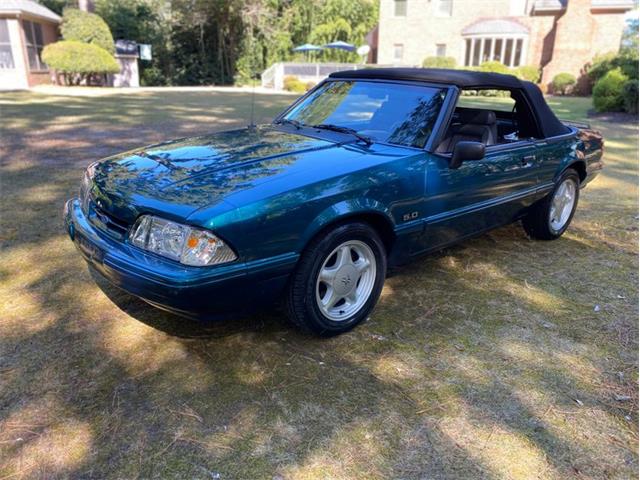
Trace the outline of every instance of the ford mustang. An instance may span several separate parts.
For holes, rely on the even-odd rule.
[[[509,75],[438,69],[367,69],[334,73],[268,124],[167,142],[120,154],[91,164],[85,172],[78,197],[66,202],[64,220],[69,235],[91,268],[117,286],[158,307],[195,318],[282,301],[292,322],[302,328],[325,337],[346,331],[368,318],[380,295],[388,268],[511,222],[520,221],[529,237],[542,240],[558,239],[568,228],[578,203],[579,192],[602,168],[603,138],[587,126],[561,122],[550,109],[537,86]],[[499,102],[473,102],[474,97],[489,91]]]

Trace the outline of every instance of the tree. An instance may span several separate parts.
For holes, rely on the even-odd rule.
[[[627,20],[625,29],[623,33],[621,44],[621,53],[626,55],[638,57],[639,41],[639,30],[640,20],[637,18]]]
[[[109,27],[115,39],[125,39],[152,46],[152,57],[151,61],[140,60],[139,64],[141,85],[162,85],[170,82],[166,80],[170,78],[173,64],[169,38],[170,17],[167,3],[162,0],[96,0],[96,13],[102,17]]]
[[[103,49],[112,54],[115,52],[114,41],[108,26],[100,16],[73,8],[65,8],[63,15],[61,29],[62,36],[65,40],[76,41],[95,45]]]
[[[89,84],[98,79],[97,77],[110,73],[116,73],[121,69],[112,55],[102,48],[93,44],[65,40],[50,44],[43,49],[42,56],[43,61],[56,71],[56,74],[64,75],[67,85]]]
[[[140,63],[142,84],[198,85],[231,83],[237,80],[246,81],[275,62],[295,59],[303,56],[292,51],[295,46],[312,41],[323,44],[336,40],[343,40],[357,46],[364,43],[365,37],[378,21],[378,0],[96,0],[96,12],[104,19],[114,37],[152,45],[153,61]],[[358,61],[355,53],[338,50],[327,50],[317,54],[317,58],[327,61]],[[57,11],[76,4],[78,0],[39,0]],[[74,40],[96,43],[83,29],[81,34],[73,36]],[[65,39],[71,38],[63,29]]]
[[[77,6],[77,0],[36,0],[41,4],[48,8],[54,12],[59,15],[63,15],[63,10],[68,7]]]

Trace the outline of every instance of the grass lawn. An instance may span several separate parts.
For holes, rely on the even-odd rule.
[[[247,124],[250,94],[233,92],[170,90],[86,97],[20,93],[0,93],[0,478],[201,478],[205,479],[480,478],[628,479],[638,476],[637,384],[638,378],[638,121],[616,116],[587,117],[589,98],[551,98],[550,103],[561,117],[589,121],[606,135],[606,171],[583,192],[574,222],[563,238],[554,242],[529,241],[518,224],[503,228],[400,269],[388,280],[372,319],[349,334],[326,341],[308,337],[285,325],[277,312],[209,325],[196,324],[157,310],[91,276],[61,227],[63,201],[77,193],[83,167],[97,158],[156,141]],[[293,100],[291,96],[258,95],[256,119],[266,121]]]

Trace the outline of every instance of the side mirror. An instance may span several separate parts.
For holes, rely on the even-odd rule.
[[[485,151],[486,147],[483,143],[471,141],[459,141],[455,145],[449,167],[451,169],[458,169],[464,161],[480,160],[485,157]]]

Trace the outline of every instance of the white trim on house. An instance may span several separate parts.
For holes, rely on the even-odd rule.
[[[495,60],[507,66],[512,67],[520,66],[526,63],[528,44],[528,34],[497,34],[479,34],[463,35],[464,46],[459,61],[459,65],[470,66],[477,66],[486,61],[491,61]],[[488,59],[483,58],[486,42],[490,42],[489,55]],[[520,53],[520,57],[516,60],[516,52],[518,39],[522,41]],[[512,42],[509,58],[506,58],[507,50],[507,43],[510,39]],[[479,54],[477,64],[475,61],[476,46],[479,46]],[[496,58],[497,41],[501,41],[499,48],[500,49],[498,58]],[[471,48],[467,56],[467,40],[470,40]]]
[[[1,20],[7,21],[7,24],[13,59],[14,68],[6,69],[0,69],[0,90],[9,90],[24,89],[28,88],[28,74],[26,70],[26,62],[23,54],[20,25],[18,20],[13,18],[2,18]]]

